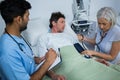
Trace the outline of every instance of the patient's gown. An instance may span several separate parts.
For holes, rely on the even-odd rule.
[[[39,56],[44,56],[48,49],[52,48],[57,52],[58,52],[58,48],[60,48],[64,46],[71,45],[75,44],[73,43],[77,43],[80,41],[78,41],[76,37],[76,39],[74,38],[70,35],[66,33],[47,33],[41,36],[40,37],[38,41],[38,46],[39,50],[38,48],[39,52],[38,50],[39,55],[38,53]]]

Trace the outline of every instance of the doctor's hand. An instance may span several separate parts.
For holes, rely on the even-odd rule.
[[[45,61],[45,56],[41,57],[34,57],[35,63],[38,64],[42,62],[44,59]]]
[[[49,62],[51,64],[54,62],[57,56],[57,53],[55,51],[55,49],[54,51],[51,47],[46,54],[45,56],[45,60]]]

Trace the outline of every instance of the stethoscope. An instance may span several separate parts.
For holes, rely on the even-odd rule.
[[[107,31],[106,34],[105,32],[103,36],[102,32],[100,32],[101,39],[100,40],[100,41],[95,44],[98,49],[99,52],[100,50],[99,44],[103,41],[103,40],[106,36],[107,35]]]
[[[20,50],[24,53],[30,58],[34,58],[33,52],[32,55],[28,54],[24,51],[20,45],[22,45],[16,41],[7,31],[5,28],[5,31],[8,35],[11,39],[12,37],[12,39],[18,46]],[[28,46],[30,49],[32,53],[32,50],[29,44],[28,45],[28,41],[27,43],[26,41],[21,35],[22,38]]]

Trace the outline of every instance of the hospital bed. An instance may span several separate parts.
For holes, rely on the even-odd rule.
[[[70,45],[72,46],[68,45],[70,46],[65,46],[61,48],[60,49],[60,53],[62,58],[62,62],[58,65],[52,69],[54,71],[59,74],[61,74],[65,76],[67,80],[120,80],[120,66],[116,65],[107,66],[95,61],[96,60],[91,59],[87,59],[85,58],[77,52],[77,51],[74,47],[74,46]],[[37,56],[38,54],[38,47],[37,42],[39,38],[42,34],[47,33],[49,28],[48,25],[49,25],[48,20],[50,19],[46,20],[39,18],[34,18],[29,21],[27,30],[22,33],[22,34],[24,37],[29,43],[32,48],[35,55]],[[65,32],[68,34],[69,34],[75,38],[76,38],[76,35],[67,23],[66,24]],[[45,76],[43,80],[50,80],[50,78],[46,76]]]
[[[57,66],[53,69],[56,73],[61,74],[65,76],[67,80],[120,80],[120,66],[116,65],[113,65],[109,66],[109,67],[97,62],[92,59],[87,59],[82,56],[76,52],[75,48],[72,46],[65,46],[61,48],[60,51],[62,59],[62,63],[61,64]],[[33,11],[31,12],[36,13],[31,15],[32,16],[37,16],[37,17],[38,18],[33,18],[29,21],[27,30],[22,33],[24,38],[28,41],[35,55],[38,55],[38,47],[37,43],[38,39],[40,36],[48,31],[49,27],[48,28],[49,23],[49,19],[44,19],[40,17],[38,17],[38,15],[40,15],[44,17],[46,17],[46,14],[50,14],[53,10],[55,11],[55,10],[59,11],[63,9],[63,7],[64,7],[64,11],[62,12],[66,13],[67,17],[72,15],[71,6],[72,0],[64,0],[66,1],[59,0],[60,2],[56,2],[59,4],[53,4],[56,6],[54,6],[50,3],[52,3],[55,1],[51,2],[52,1],[48,2],[47,0],[48,6],[50,7],[46,8],[44,4],[46,1],[38,0],[36,1],[30,0],[33,5],[32,9]],[[74,32],[73,32],[67,22],[66,24],[66,28],[65,32],[66,32],[76,38],[76,36]],[[100,0],[100,5],[98,5],[99,7],[96,7],[96,9],[94,4],[91,6],[93,9],[91,9],[91,14],[94,13],[90,18],[93,19],[93,17],[97,8],[98,10],[101,6],[101,2]],[[4,31],[5,24],[2,23],[4,23],[3,20],[2,21],[0,16],[0,24],[4,27],[0,27],[0,36]],[[43,80],[51,80],[46,75]],[[62,7],[61,7],[65,2],[70,4],[68,4],[66,5]],[[42,5],[44,7],[39,6],[39,8],[38,9],[38,5]],[[95,2],[96,4],[97,0],[96,0],[92,2]],[[118,22],[119,23],[120,21],[120,17]],[[43,12],[43,15],[40,14]],[[107,6],[106,3],[105,6]],[[37,2],[40,1],[42,2]],[[52,8],[54,7],[54,9]],[[70,17],[69,19],[71,19]],[[60,4],[61,3],[61,6]],[[46,9],[43,9],[44,8]],[[42,10],[44,11],[41,11]]]

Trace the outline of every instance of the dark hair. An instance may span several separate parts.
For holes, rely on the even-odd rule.
[[[63,15],[61,12],[53,12],[51,15],[51,17],[49,21],[50,22],[49,27],[52,28],[53,27],[52,22],[53,21],[57,22],[59,18],[64,18],[65,19],[64,13]]]
[[[1,1],[0,4],[0,9],[1,15],[4,20],[6,24],[11,23],[12,23],[14,18],[18,16],[24,17],[22,16],[25,14],[26,10],[30,9],[31,7],[30,3],[25,0],[3,0],[5,1]]]

